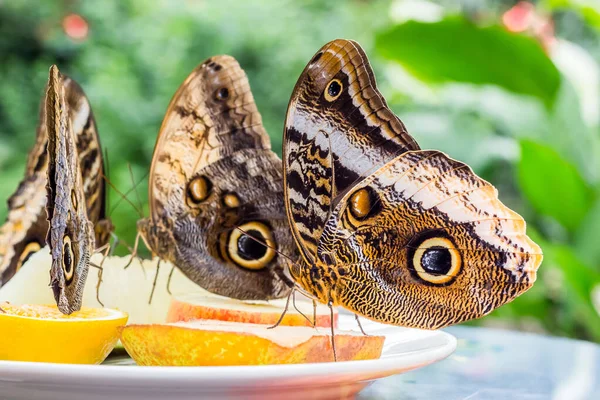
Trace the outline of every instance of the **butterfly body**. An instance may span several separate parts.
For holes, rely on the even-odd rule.
[[[83,183],[72,124],[67,104],[65,87],[57,67],[53,66],[50,70],[50,74],[46,98],[46,124],[48,139],[47,201],[46,208],[50,226],[46,237],[51,250],[52,264],[50,272],[51,280],[50,284],[53,290],[55,299],[60,311],[69,314],[80,309],[84,287],[89,269],[89,259],[95,248],[95,239],[94,224],[89,220]]]
[[[270,142],[253,99],[246,76],[235,59],[228,56],[216,56],[207,60],[194,70],[175,94],[168,108],[155,148],[150,176],[149,194],[151,209],[151,217],[138,222],[138,230],[148,247],[162,259],[170,261],[192,280],[207,290],[223,295],[243,299],[267,299],[285,296],[290,290],[284,276],[286,268],[285,261],[278,256],[276,249],[285,254],[294,254],[294,246],[285,217],[280,159],[270,150]]]
[[[284,184],[288,219],[303,261],[289,269],[299,286],[324,303],[342,306],[360,315],[382,322],[405,326],[434,329],[482,316],[519,295],[533,285],[542,256],[540,248],[526,236],[523,218],[499,202],[495,187],[475,175],[468,166],[434,150],[421,150],[400,121],[391,111],[376,87],[374,76],[364,52],[355,41],[337,40],[326,44],[313,58],[300,77],[291,98],[286,121],[284,144]]]
[[[0,286],[8,282],[29,257],[46,244],[46,236],[49,226],[45,209],[47,198],[45,188],[47,180],[48,160],[47,148],[48,144],[45,103],[45,92],[41,104],[35,145],[29,154],[24,178],[20,183],[16,191],[8,200],[8,219],[0,229]],[[99,246],[107,243],[112,229],[112,224],[106,215],[105,200],[104,165],[95,120],[89,103],[81,87],[73,80],[63,74],[61,77],[65,90],[64,98],[71,125],[74,133],[88,216],[95,226],[96,234],[96,242]]]

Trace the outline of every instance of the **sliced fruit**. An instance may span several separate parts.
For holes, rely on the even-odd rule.
[[[79,311],[65,316],[57,309],[56,305],[24,305],[18,306],[7,303],[0,303],[0,330],[3,338],[0,342],[0,359],[5,360],[84,364],[99,364],[106,358],[119,339],[119,328],[125,325],[128,317],[126,313],[113,309],[84,307]]]
[[[161,323],[165,321],[171,297],[167,289],[168,277],[172,269],[172,265],[162,261],[156,277],[158,259],[140,261],[136,258],[126,270],[125,268],[131,257],[125,257],[107,257],[103,264],[103,274],[99,292],[100,303],[97,299],[96,287],[98,282],[98,269],[90,268],[83,297],[83,306],[96,308],[101,307],[115,308],[129,313],[129,323]],[[32,256],[9,282],[0,289],[0,301],[8,301],[14,304],[51,304],[55,302],[49,282],[49,273],[51,258],[47,248],[43,248]],[[171,278],[170,291],[174,294],[191,292],[208,293],[184,276],[179,270],[175,269]],[[103,254],[95,254],[90,261],[97,265],[101,265]],[[149,302],[155,277],[156,283],[151,303]]]
[[[312,363],[334,361],[329,329],[294,326],[280,326],[269,330],[269,325],[240,323],[209,320],[196,320],[168,324],[128,325],[122,329],[121,340],[126,350],[139,366],[219,366]],[[380,357],[385,338],[384,336],[365,336],[358,332],[337,331],[335,335],[337,361],[375,359]]]
[[[201,294],[194,293],[174,296],[171,302],[167,315],[166,323],[202,319],[240,322],[245,323],[274,325],[280,318],[285,309],[286,299],[282,299],[267,301],[244,301],[211,294]],[[296,308],[291,302],[280,325],[295,326],[313,326],[314,311],[312,302],[302,295],[297,295]],[[329,308],[319,303],[316,310],[316,327],[331,327],[331,316]],[[334,310],[333,326],[337,326],[338,313]]]

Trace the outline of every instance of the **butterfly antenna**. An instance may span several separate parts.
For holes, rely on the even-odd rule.
[[[124,193],[124,197],[126,197],[134,190],[136,190],[137,186],[144,180],[148,177],[149,173],[148,171],[143,177]],[[122,196],[115,204],[111,210],[111,214],[115,210],[124,199]],[[143,218],[143,215],[140,216]]]
[[[133,170],[131,166],[131,163],[127,163],[130,177],[133,188],[135,192],[136,198],[138,202],[139,208],[143,213],[143,205],[138,191],[137,190],[137,185],[135,181]]]
[[[141,210],[137,208],[137,206],[127,198],[127,196],[122,193],[119,189],[117,189],[115,185],[103,174],[102,176],[103,178],[115,192],[117,192],[121,198],[131,205],[134,209],[140,216],[140,218],[143,218],[143,214]],[[113,210],[114,212],[114,207],[112,211],[111,209],[111,214]]]

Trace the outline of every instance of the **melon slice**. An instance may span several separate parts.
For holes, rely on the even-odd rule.
[[[274,325],[280,318],[285,308],[287,298],[267,301],[244,301],[211,294],[193,293],[175,296],[172,300],[167,315],[166,323],[202,319],[240,322],[245,323]],[[296,309],[291,302],[280,324],[286,326],[312,326],[314,317],[313,303],[301,294],[296,294]],[[316,311],[316,327],[330,327],[332,322],[329,307],[318,303]],[[338,313],[334,309],[333,324],[337,326]]]
[[[128,325],[122,329],[121,340],[126,350],[139,366],[219,366],[285,364],[329,362],[334,360],[329,329],[294,326],[280,326],[269,330],[269,325],[241,323],[210,320],[195,320],[195,321],[164,324]],[[337,361],[376,359],[380,357],[385,338],[384,336],[365,336],[358,332],[346,331],[337,331],[335,335]]]

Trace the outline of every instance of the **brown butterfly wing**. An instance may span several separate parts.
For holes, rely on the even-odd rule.
[[[46,123],[48,138],[47,198],[46,209],[50,226],[47,236],[52,258],[52,264],[50,274],[51,284],[56,302],[60,311],[69,314],[80,309],[84,287],[89,267],[89,257],[95,248],[94,227],[88,218],[82,179],[74,133],[73,133],[64,84],[57,67],[51,66],[46,101]]]
[[[44,208],[46,201],[46,195],[44,188],[46,181],[46,166],[44,165],[42,171],[37,171],[30,176],[21,181],[16,191],[8,200],[8,213],[6,222],[0,228],[0,287],[7,283],[27,260],[33,254],[46,245],[45,241],[48,225]]]
[[[526,223],[519,215],[502,204],[494,187],[474,174],[469,167],[436,151],[419,151],[402,154],[362,181],[343,197],[328,222],[319,245],[319,260],[326,261],[335,282],[329,294],[335,302],[363,316],[383,322],[412,327],[434,329],[483,316],[529,289],[536,280],[536,272],[542,260],[542,250],[525,234]]]
[[[79,165],[81,172],[88,218],[94,224],[95,230],[96,246],[100,247],[108,243],[113,228],[112,223],[106,214],[106,193],[105,170],[101,144],[95,119],[91,106],[85,94],[79,84],[68,76],[62,75],[63,83],[65,90],[65,98],[69,113],[77,147]]]
[[[27,259],[44,245],[48,228],[48,223],[45,209],[46,201],[45,187],[47,180],[48,155],[46,150],[48,141],[45,119],[45,92],[41,103],[35,144],[28,156],[24,178],[13,195],[8,200],[8,213],[7,220],[0,228],[0,287],[9,281]],[[105,196],[104,167],[99,138],[94,117],[89,103],[81,87],[73,80],[62,74],[66,102],[76,140],[89,218],[97,228],[96,243],[103,246],[108,240],[112,225],[105,214]]]
[[[386,161],[406,151],[419,149],[418,145],[407,132],[403,124],[388,107],[383,97],[377,89],[374,75],[364,51],[356,42],[338,39],[327,44],[319,50],[304,70],[298,81],[291,97],[286,118],[284,138],[285,196],[293,234],[307,262],[313,260],[319,238],[328,216],[338,197],[344,194],[350,187],[382,166]]]
[[[281,169],[281,162],[270,149],[270,142],[257,109],[245,74],[235,59],[229,56],[217,56],[209,59],[195,69],[177,91],[170,104],[161,128],[154,153],[150,176],[149,193],[152,218],[138,222],[138,227],[147,245],[161,258],[172,262],[192,280],[208,290],[226,296],[244,299],[266,299],[284,296],[289,290],[282,277],[286,266],[285,261],[271,247],[275,247],[284,254],[294,254],[294,245],[288,230],[284,211]],[[240,229],[270,246],[265,247],[245,235]]]
[[[374,77],[364,53],[355,42],[336,40],[324,46],[313,58],[299,79],[291,99],[285,126],[284,161],[285,196],[290,225],[307,265],[293,265],[290,273],[302,287],[321,301],[343,306],[356,313],[378,321],[421,328],[437,328],[484,315],[522,293],[534,283],[542,257],[540,248],[527,237],[523,219],[500,202],[495,189],[477,176],[465,165],[435,151],[421,151],[375,88]]]

